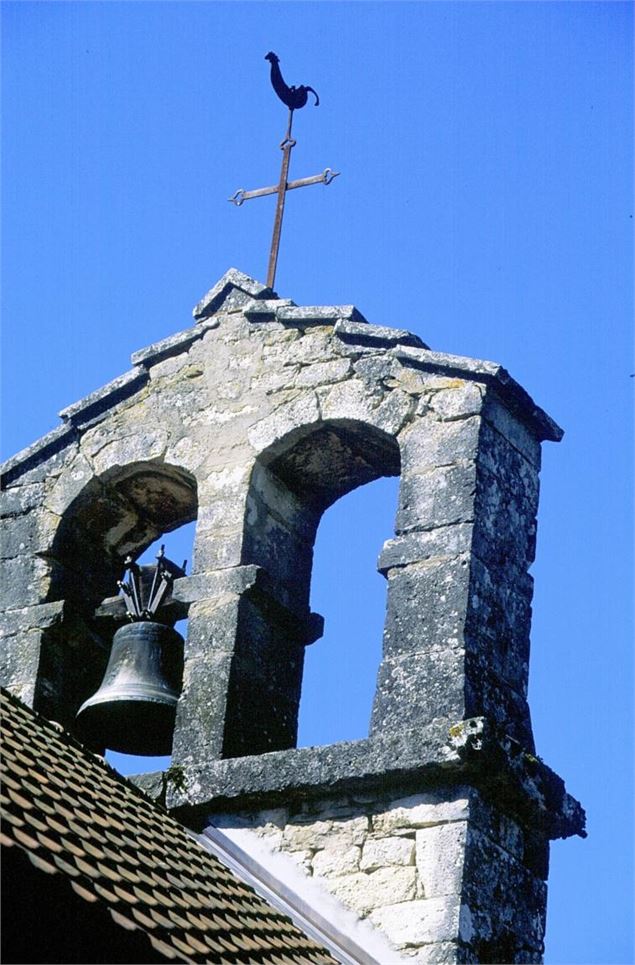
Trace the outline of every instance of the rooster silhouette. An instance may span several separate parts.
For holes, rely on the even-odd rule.
[[[279,66],[279,57],[273,52],[269,52],[265,57],[271,64],[271,81],[275,92],[282,101],[291,111],[302,108],[306,105],[309,91],[315,96],[315,106],[319,106],[319,97],[316,91],[312,87],[303,85],[289,87],[285,82],[282,76]]]

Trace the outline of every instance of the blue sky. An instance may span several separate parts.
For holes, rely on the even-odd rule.
[[[264,53],[277,51],[286,80],[315,86],[322,102],[297,114],[291,177],[309,176],[329,166],[343,173],[332,185],[293,192],[288,199],[276,289],[300,304],[355,303],[372,323],[409,327],[437,350],[501,361],[566,430],[564,441],[544,447],[533,629],[530,696],[538,751],[588,809],[589,837],[553,845],[546,956],[549,963],[630,963],[635,960],[632,936],[632,533],[632,192],[632,5],[618,2],[342,3],[7,2],[3,3],[3,456],[8,456],[57,425],[57,412],[127,369],[130,352],[188,326],[195,301],[232,265],[264,281],[273,212],[273,199],[256,199],[236,210],[226,199],[237,189],[272,185],[278,178],[285,112],[270,88]],[[316,555],[312,605],[327,617],[326,637],[309,650],[302,709],[302,744],[364,735],[380,647],[385,588],[374,567],[381,543],[392,534],[396,496],[393,481],[384,479],[342,500],[323,518]],[[167,540],[172,556],[192,555]]]

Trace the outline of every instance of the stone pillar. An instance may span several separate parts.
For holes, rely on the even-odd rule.
[[[388,578],[388,600],[383,657],[373,711],[372,733],[424,723],[438,717],[458,718],[488,715],[528,748],[534,747],[526,698],[532,583],[527,571],[534,557],[538,489],[539,443],[517,418],[506,412],[486,385],[473,382],[456,383],[450,388],[442,388],[433,396],[432,413],[416,422],[401,434],[402,476],[396,538],[386,543],[377,565]],[[524,439],[524,451],[518,450],[508,436]]]
[[[291,609],[272,596],[273,580],[263,567],[244,565],[195,575],[177,581],[174,588],[175,600],[190,604],[183,687],[177,711],[172,757],[174,765],[185,765],[204,757],[211,760],[263,753],[295,746],[304,653],[304,647],[322,635],[323,622],[319,615]]]

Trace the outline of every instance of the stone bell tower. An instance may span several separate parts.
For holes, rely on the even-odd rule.
[[[173,582],[172,615],[189,617],[182,688],[175,723],[171,769],[138,779],[189,826],[236,825],[294,860],[341,902],[384,933],[401,956],[420,962],[540,962],[543,948],[549,839],[584,833],[584,813],[562,782],[535,754],[527,695],[532,583],[541,441],[558,441],[562,432],[505,370],[493,363],[436,353],[407,331],[373,326],[352,306],[299,307],[233,269],[195,307],[195,326],[134,354],[130,372],[61,413],[63,425],[5,464],[4,683],[27,703],[73,730],[77,709],[99,684],[114,631],[126,621],[124,603],[113,594],[127,553],[137,554],[161,534],[197,519],[192,573]],[[305,645],[320,638],[323,619],[308,609],[313,545],[320,516],[338,497],[385,474],[401,476],[395,535],[383,546],[378,563],[388,588],[383,650],[368,738],[315,748],[295,747]]]

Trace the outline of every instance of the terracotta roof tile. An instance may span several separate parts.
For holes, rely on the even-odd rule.
[[[107,909],[113,922],[123,930],[146,935],[157,955],[168,960],[235,965],[332,965],[333,957],[235,876],[160,807],[58,727],[38,716],[3,690],[1,701],[4,733],[2,769],[3,845],[24,850],[37,870],[63,879],[84,902]]]

